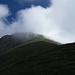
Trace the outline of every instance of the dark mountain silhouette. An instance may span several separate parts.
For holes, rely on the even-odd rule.
[[[55,44],[57,43],[51,43],[53,42],[46,39],[40,38],[42,39],[34,40],[34,42],[31,42],[15,48],[8,51],[2,52],[0,55],[0,75],[75,75],[75,43],[60,45]]]

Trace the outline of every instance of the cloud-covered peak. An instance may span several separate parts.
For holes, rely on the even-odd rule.
[[[8,25],[6,24],[4,19],[1,18],[0,21],[0,36],[2,36],[6,34],[11,34],[19,32],[32,32],[42,34],[54,40],[64,43],[70,42],[74,42],[75,40],[75,28],[74,30],[75,26],[75,9],[74,11],[75,2],[74,0],[68,1],[70,0],[52,0],[52,6],[50,7],[45,8],[39,5],[40,6],[33,6],[29,8],[20,10],[16,13],[16,19],[15,19],[10,23]],[[9,12],[9,8],[5,5],[0,5],[0,15],[1,13],[0,17],[4,17],[5,18],[10,14]]]

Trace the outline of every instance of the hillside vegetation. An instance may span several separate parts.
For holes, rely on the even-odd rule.
[[[49,42],[45,40],[37,40],[39,41],[31,42],[26,44],[13,49],[8,51],[6,51],[0,54],[0,75],[75,75],[75,45],[74,43],[72,44],[57,45],[56,43]]]

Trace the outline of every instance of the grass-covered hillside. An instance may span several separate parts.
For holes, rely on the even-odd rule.
[[[24,45],[18,47],[4,52],[0,54],[0,75],[75,75],[75,44],[73,43],[74,44],[60,45],[55,44],[57,43],[50,42],[47,40],[46,42],[46,38],[44,41],[44,39],[42,40],[38,40],[33,42],[33,41]]]

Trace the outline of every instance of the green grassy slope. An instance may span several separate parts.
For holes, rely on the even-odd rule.
[[[10,75],[12,73],[13,74],[14,73],[16,75],[16,73],[18,73],[19,74],[19,72],[17,72],[18,71],[21,69],[21,71],[24,71],[25,69],[22,68],[23,69],[19,68],[18,66],[21,66],[21,64],[18,64],[18,66],[15,66],[15,64],[21,62],[22,60],[24,60],[24,62],[26,61],[26,59],[30,58],[31,57],[35,56],[35,55],[39,55],[45,53],[46,51],[51,50],[52,48],[57,46],[57,44],[52,43],[48,42],[48,40],[46,41],[46,39],[43,39],[42,40],[41,39],[40,40],[38,39],[38,40],[33,41],[21,46],[19,46],[19,47],[12,50],[6,51],[6,52],[0,54],[0,72],[2,75],[5,75],[6,74],[8,75],[9,74]],[[25,65],[25,63],[22,63],[23,66]],[[14,71],[12,71],[14,67],[15,68]],[[27,61],[27,63],[29,62]],[[12,69],[11,67],[13,67]],[[6,70],[8,70],[7,72]],[[16,73],[14,71],[16,71]],[[10,70],[12,70],[10,71]],[[33,60],[33,59],[32,59]],[[16,68],[17,68],[17,69]],[[16,69],[16,70],[15,70]],[[6,72],[5,71],[6,71]]]
[[[75,44],[61,45],[62,46],[58,45],[54,44],[55,43],[51,43],[44,41],[35,41],[37,42],[33,42],[19,47],[4,53],[0,54],[0,75],[75,75]]]

